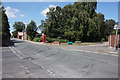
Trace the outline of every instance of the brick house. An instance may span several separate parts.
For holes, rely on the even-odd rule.
[[[17,36],[18,39],[27,40],[27,36],[26,32],[19,32],[18,31]]]

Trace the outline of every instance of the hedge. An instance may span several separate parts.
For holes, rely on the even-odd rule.
[[[34,38],[33,41],[36,42],[42,42],[42,38]]]

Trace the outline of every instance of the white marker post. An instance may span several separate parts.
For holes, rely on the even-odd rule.
[[[116,45],[116,41],[119,28],[120,30],[120,25],[115,25],[114,28],[116,30],[116,34],[114,44],[114,50],[116,51],[117,50]]]

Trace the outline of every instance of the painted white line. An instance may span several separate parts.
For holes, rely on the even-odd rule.
[[[21,52],[19,51],[18,51],[19,53]]]
[[[14,50],[16,48],[12,47],[9,46],[10,50],[18,57],[21,59],[24,58],[18,54],[16,54],[18,53]],[[13,48],[14,48],[14,49],[13,49]]]
[[[56,75],[55,72],[52,71],[42,66],[39,66],[37,63],[37,62],[32,61],[33,63],[37,65],[42,69],[53,75]]]

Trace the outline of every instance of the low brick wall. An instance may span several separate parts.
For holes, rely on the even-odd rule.
[[[110,35],[109,38],[109,47],[114,47],[115,37],[116,35]],[[120,48],[120,35],[117,35],[116,45],[117,48],[119,46]],[[118,41],[118,36],[119,38],[119,44]]]

